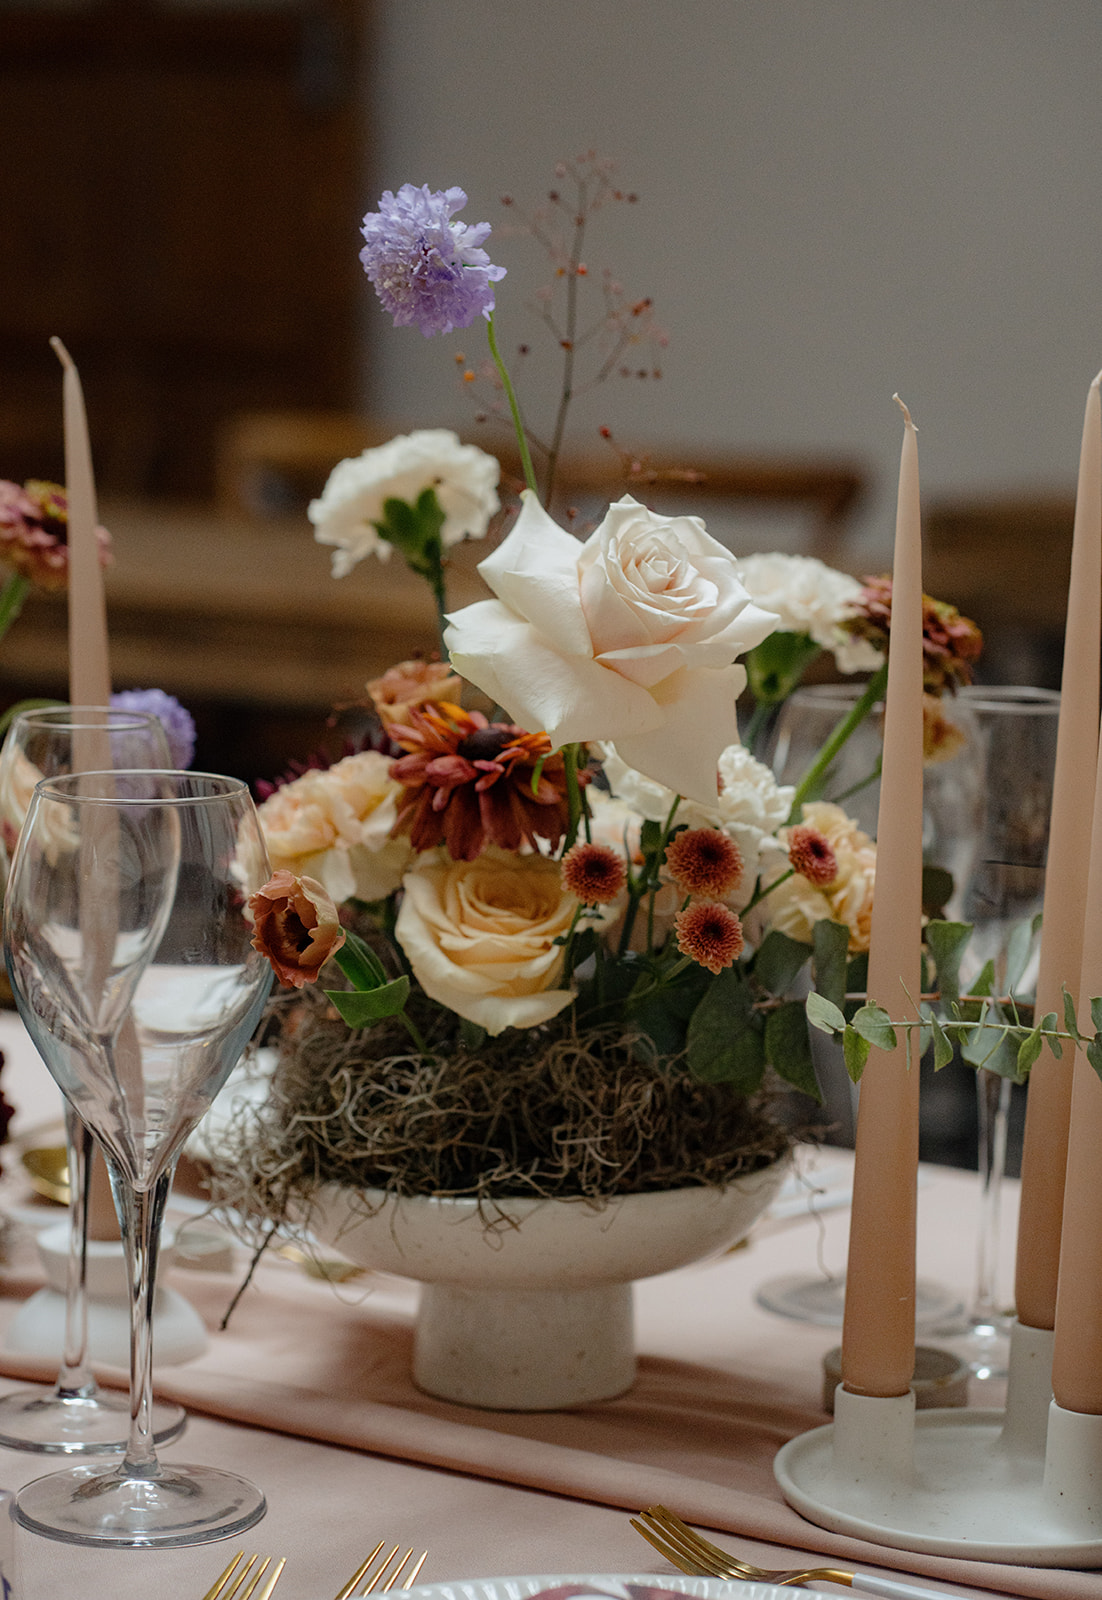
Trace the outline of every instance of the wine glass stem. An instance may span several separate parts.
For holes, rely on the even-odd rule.
[[[152,1321],[161,1225],[175,1165],[172,1161],[148,1189],[137,1189],[112,1158],[107,1161],[126,1258],[131,1308],[130,1352],[130,1424],[127,1448],[121,1470],[124,1476],[151,1476],[158,1470],[151,1419],[152,1397]]]
[[[66,1297],[63,1354],[55,1391],[59,1399],[90,1399],[96,1392],[96,1384],[88,1363],[87,1268],[87,1232],[89,1189],[94,1148],[93,1136],[74,1109],[66,1103],[65,1123],[70,1194],[70,1236],[66,1283]]]
[[[979,1173],[981,1189],[981,1210],[977,1252],[976,1286],[972,1319],[991,1324],[998,1315],[997,1284],[1002,1180],[1005,1172],[1011,1081],[985,1068],[976,1070],[979,1120]]]

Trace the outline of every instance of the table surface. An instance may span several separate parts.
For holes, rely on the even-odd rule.
[[[199,1600],[238,1544],[289,1557],[276,1600],[329,1600],[379,1538],[430,1549],[421,1582],[534,1573],[671,1572],[631,1528],[627,1513],[659,1498],[674,1506],[683,1446],[698,1477],[719,1486],[710,1527],[725,1527],[721,1508],[750,1492],[724,1412],[724,1395],[738,1411],[738,1434],[766,1461],[787,1435],[820,1420],[821,1357],[839,1338],[836,1330],[785,1321],[755,1304],[755,1286],[782,1273],[843,1269],[848,1218],[845,1205],[814,1211],[812,1188],[794,1217],[766,1219],[745,1248],[635,1287],[640,1378],[632,1393],[613,1403],[529,1418],[472,1411],[419,1397],[406,1377],[416,1290],[407,1280],[371,1276],[338,1288],[312,1281],[286,1261],[263,1264],[226,1333],[215,1326],[242,1273],[172,1272],[170,1281],[200,1308],[211,1331],[211,1352],[189,1368],[159,1369],[158,1385],[215,1415],[192,1412],[184,1438],[163,1454],[238,1470],[262,1484],[270,1503],[267,1518],[239,1542],[157,1552],[87,1550],[17,1532],[24,1600],[87,1600],[87,1596]],[[920,1272],[965,1292],[972,1278],[979,1189],[973,1174],[924,1168],[919,1192]],[[12,1013],[0,1014],[5,1090],[17,1106],[16,1137],[59,1115],[58,1095]],[[0,1322],[5,1322],[38,1282],[24,1255],[0,1275]],[[801,1551],[727,1531],[719,1541],[762,1565],[784,1566]],[[16,1488],[54,1465],[48,1459],[0,1448],[0,1487]],[[822,1184],[847,1175],[848,1154],[824,1149],[805,1159]],[[1066,1575],[1064,1589],[1022,1588],[1023,1593],[1102,1596],[1102,1576]],[[8,1159],[3,1197],[24,1216],[20,1169]],[[948,1594],[979,1594],[976,1586],[925,1575],[919,1580]],[[808,1537],[803,1554],[830,1549],[829,1536],[800,1522]],[[1010,1255],[1016,1187],[1009,1185],[1003,1256]],[[676,1405],[682,1438],[663,1433],[663,1410]],[[23,1376],[23,1366],[0,1349],[0,1372]],[[612,1455],[619,1457],[619,1488],[604,1472]],[[540,1458],[528,1485],[524,1451]],[[976,1394],[973,1403],[998,1404],[998,1392]],[[341,1385],[350,1385],[344,1430]],[[363,1435],[367,1448],[350,1447],[346,1439]],[[258,1425],[268,1407],[277,1427]],[[0,1376],[0,1392],[19,1386]]]

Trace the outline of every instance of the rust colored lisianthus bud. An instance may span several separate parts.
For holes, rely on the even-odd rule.
[[[800,824],[791,828],[788,833],[788,849],[789,861],[795,872],[817,887],[825,887],[835,882],[839,873],[837,857],[829,841],[818,829],[806,824]]]
[[[251,945],[268,958],[283,987],[300,988],[316,980],[325,961],[339,950],[345,942],[345,934],[340,925],[335,904],[321,883],[309,876],[297,876],[285,869],[278,870],[265,886],[250,897],[249,904],[256,925]]]

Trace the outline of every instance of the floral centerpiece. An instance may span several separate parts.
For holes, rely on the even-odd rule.
[[[694,516],[660,516],[625,494],[583,540],[544,511],[520,408],[494,338],[494,285],[503,275],[482,250],[488,230],[452,220],[466,197],[405,186],[365,219],[363,263],[393,319],[435,333],[485,318],[498,386],[515,421],[527,482],[513,527],[479,566],[492,597],[448,613],[445,551],[461,537],[483,537],[498,511],[497,462],[440,429],[411,435],[338,466],[310,513],[319,542],[335,547],[334,575],[395,548],[432,586],[441,619],[441,659],[401,662],[369,686],[381,730],[375,745],[278,785],[259,808],[275,876],[253,903],[257,937],[283,984],[265,1028],[279,1060],[265,1105],[241,1118],[216,1181],[218,1195],[252,1221],[258,1242],[287,1221],[317,1222],[319,1193],[332,1184],[356,1195],[364,1215],[389,1195],[471,1199],[491,1221],[511,1199],[580,1198],[599,1208],[618,1197],[726,1185],[775,1164],[793,1138],[787,1091],[818,1096],[800,980],[839,1004],[860,981],[875,881],[875,844],[816,787],[833,754],[828,746],[798,787],[783,785],[740,738],[735,702],[748,689],[754,734],[825,650],[841,671],[872,674],[839,739],[873,708],[883,688],[891,593],[796,556],[736,558]],[[976,631],[939,609],[940,632],[927,634],[933,691],[967,677]],[[566,270],[582,276],[577,240]]]

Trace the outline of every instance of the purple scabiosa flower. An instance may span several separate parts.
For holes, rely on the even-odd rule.
[[[159,689],[136,689],[114,693],[111,698],[111,705],[119,709],[158,717],[164,727],[171,759],[176,769],[187,769],[193,757],[195,746],[195,724],[189,712],[173,697]]]
[[[382,195],[378,211],[365,215],[361,231],[366,243],[359,255],[366,274],[396,326],[418,325],[425,336],[469,326],[480,313],[488,318],[494,307],[493,284],[505,276],[505,269],[492,264],[481,245],[492,229],[488,222],[472,226],[449,219],[468,202],[465,192],[457,186],[441,192],[406,184],[396,194],[388,190]]]

